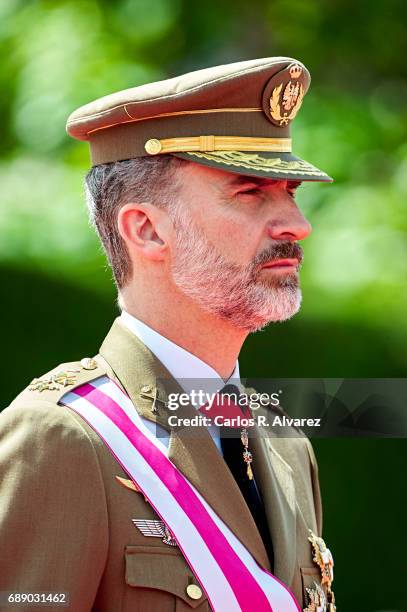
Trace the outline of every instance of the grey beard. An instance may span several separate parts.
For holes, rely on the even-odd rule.
[[[276,258],[295,257],[302,261],[302,251],[298,245],[288,242],[278,243],[256,257],[254,261],[245,268],[227,261],[210,242],[205,239],[196,229],[192,221],[183,212],[174,216],[174,223],[177,237],[172,269],[173,278],[176,286],[204,310],[229,322],[237,327],[251,332],[259,330],[272,321],[285,321],[298,312],[301,302],[301,292],[296,274],[287,275],[283,278],[274,278],[267,282],[259,277],[259,268],[261,264]]]

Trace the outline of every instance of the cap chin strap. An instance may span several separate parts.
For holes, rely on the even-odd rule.
[[[201,136],[160,139],[153,138],[146,141],[144,148],[149,155],[154,155],[168,153],[200,151],[204,152],[217,151],[254,151],[290,153],[292,149],[292,140],[289,138],[267,138],[224,136],[205,135]]]

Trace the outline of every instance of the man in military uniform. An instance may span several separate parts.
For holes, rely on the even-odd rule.
[[[81,611],[186,610],[334,610],[332,558],[321,537],[322,519],[317,466],[310,442],[299,432],[283,430],[266,435],[258,427],[228,440],[217,425],[199,426],[194,431],[169,427],[168,397],[171,390],[191,391],[191,382],[221,393],[227,382],[242,390],[237,359],[246,336],[271,322],[287,320],[299,310],[301,297],[298,274],[302,258],[300,243],[312,229],[294,201],[295,191],[302,181],[331,181],[325,173],[291,153],[290,127],[311,81],[306,66],[291,58],[275,57],[219,66],[112,94],[80,108],[68,118],[67,133],[90,144],[92,167],[85,180],[90,217],[98,232],[114,274],[121,310],[97,355],[61,365],[33,381],[0,416],[0,546],[2,553],[0,590],[16,593],[67,592],[70,610]],[[240,572],[248,572],[246,585],[249,601],[263,601],[262,605],[248,604],[230,572],[222,571],[225,602],[216,599],[216,586],[198,570],[200,556],[210,552],[220,562],[208,536],[195,550],[196,560],[185,553],[192,539],[183,541],[172,511],[161,510],[161,483],[176,497],[181,489],[205,510],[204,527],[220,529],[215,539],[226,550],[225,536],[234,548]],[[129,437],[136,445],[135,422],[158,463],[167,462],[157,489],[143,482],[143,474],[126,467],[133,455],[108,440],[118,413],[109,412],[114,394],[121,399],[131,423]],[[98,407],[109,424],[105,436],[98,428],[95,407],[105,385],[113,385]],[[196,526],[196,517],[188,503],[183,509],[187,520]],[[89,400],[87,416],[74,408]],[[201,408],[190,404],[183,411],[190,416]],[[169,469],[178,485],[165,479]],[[290,605],[282,604],[283,598],[290,592]]]

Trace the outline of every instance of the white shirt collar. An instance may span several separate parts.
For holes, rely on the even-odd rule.
[[[123,310],[121,316],[122,323],[142,341],[161,362],[180,385],[186,393],[200,389],[209,393],[216,393],[229,381],[240,386],[240,376],[238,360],[228,381],[224,381],[216,371],[209,365],[193,354],[166,338],[138,319]]]

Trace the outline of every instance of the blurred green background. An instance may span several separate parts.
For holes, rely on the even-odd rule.
[[[0,246],[3,385],[1,403],[3,407],[32,379],[60,363],[95,353],[117,312],[114,287],[99,246],[86,220],[82,181],[89,164],[87,145],[69,139],[65,133],[65,119],[74,108],[107,93],[207,66],[271,55],[289,55],[305,62],[314,80],[293,128],[294,151],[324,169],[336,179],[333,185],[305,184],[297,198],[315,229],[304,245],[303,308],[294,320],[249,337],[241,357],[242,374],[251,377],[405,377],[407,364],[407,240],[406,54],[406,10],[401,0],[303,0],[222,0],[202,2],[183,0],[54,1],[2,0],[0,7],[0,131]],[[325,510],[325,537],[335,556],[335,588],[340,612],[406,611],[405,505],[402,469],[406,464],[405,442],[401,440],[319,440],[314,443],[319,462]]]

